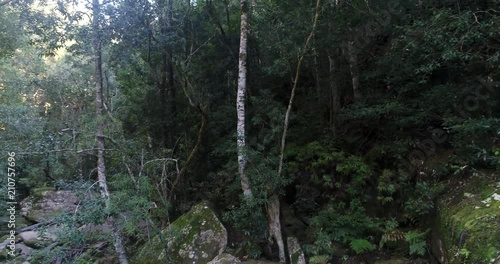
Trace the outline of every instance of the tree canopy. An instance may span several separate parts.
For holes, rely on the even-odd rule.
[[[103,181],[101,162],[105,162],[108,203],[92,195],[75,215],[60,220],[75,228],[83,222],[103,223],[112,218],[127,251],[134,252],[135,243],[148,239],[138,226],[145,222],[157,233],[199,200],[210,200],[221,214],[224,224],[230,227],[230,244],[244,256],[289,262],[279,240],[297,236],[310,263],[332,263],[369,254],[395,254],[430,259],[431,219],[442,194],[466,180],[476,177],[491,185],[500,179],[500,91],[500,2],[489,0],[462,1],[350,0],[255,0],[241,1],[218,0],[194,1],[186,0],[36,1],[0,1],[0,135],[3,156],[15,151],[17,158],[19,200],[45,185],[82,192],[84,196],[100,190],[94,183]],[[34,263],[87,263],[95,257],[81,246],[96,239],[75,230],[52,254],[37,252]],[[483,263],[479,256],[456,255],[467,263]],[[119,216],[126,212],[130,217],[125,220]],[[405,240],[403,247],[392,242]],[[83,250],[63,250],[69,246]]]

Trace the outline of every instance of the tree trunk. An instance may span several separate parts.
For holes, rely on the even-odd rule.
[[[93,0],[93,19],[92,23],[93,33],[93,41],[95,66],[94,79],[96,87],[96,114],[97,122],[96,137],[98,153],[97,170],[99,184],[101,196],[105,200],[106,210],[109,211],[110,203],[109,192],[106,179],[106,174],[104,154],[104,136],[103,132],[104,128],[103,117],[103,87],[102,64],[101,47],[99,19],[100,19],[100,5],[99,0]],[[120,229],[111,217],[110,223],[114,239],[115,250],[121,264],[128,264],[126,253],[123,246]]]
[[[169,53],[167,59],[166,72],[167,70],[167,79],[168,83],[167,88],[167,100],[166,100],[168,108],[167,109],[167,116],[166,114],[167,120],[166,124],[167,130],[167,148],[171,148],[171,149],[175,148],[176,126],[177,122],[176,121],[177,114],[176,99],[176,88],[174,83],[173,64],[173,58],[171,53]]]
[[[300,75],[301,66],[306,53],[309,47],[310,42],[314,35],[319,17],[321,0],[317,0],[315,10],[315,14],[313,18],[313,25],[310,33],[306,40],[301,54],[299,55],[295,75],[293,80],[292,89],[287,109],[286,111],[280,149],[280,154],[278,168],[278,176],[281,177],[283,169],[284,150],[286,145],[286,139],[288,128],[290,115]],[[273,194],[268,202],[267,213],[268,213],[270,234],[277,242],[279,249],[279,257],[281,263],[286,263],[286,258],[284,242],[282,235],[280,219],[280,202],[277,194]]]
[[[246,65],[247,55],[248,22],[248,5],[247,0],[240,0],[241,8],[241,25],[240,38],[239,61],[238,86],[236,103],[237,113],[237,147],[238,157],[239,173],[241,180],[242,189],[245,197],[253,197],[250,183],[245,171],[247,160],[245,151],[246,146],[245,131],[245,112],[246,90],[246,85],[247,69]]]
[[[174,148],[176,125],[175,121],[177,110],[175,96],[176,98],[176,89],[174,80],[173,59],[172,47],[168,44],[167,35],[172,31],[173,13],[173,0],[157,0],[158,7],[161,41],[162,48],[161,53],[161,61],[159,67],[159,76],[158,87],[160,94],[161,120],[161,125],[162,145],[166,148]]]
[[[313,55],[314,78],[315,78],[316,91],[317,101],[318,105],[320,105],[322,100],[322,92],[320,78],[320,69],[318,61],[318,55],[316,51],[315,51]],[[316,45],[314,44],[313,44],[314,46]]]
[[[330,110],[330,124],[333,131],[335,134],[335,125],[336,119],[340,110],[340,99],[338,81],[337,82],[338,74],[338,62],[335,56],[339,55],[336,53],[330,54],[329,52],[328,56],[329,62],[329,77],[331,97]]]
[[[278,246],[280,263],[286,263],[286,255],[284,241],[282,234],[281,226],[280,213],[280,201],[278,195],[273,194],[268,201],[266,210],[267,212],[269,224],[269,231],[272,238],[274,238]]]
[[[358,62],[358,52],[354,46],[354,42],[350,40],[347,44],[347,50],[346,48],[348,62],[352,79],[352,87],[354,100],[357,100],[361,98],[361,94],[359,89],[360,87],[359,65]]]
[[[158,85],[160,96],[159,101],[160,99],[161,115],[161,128],[160,126],[161,134],[161,142],[163,147],[168,148],[169,146],[169,139],[168,116],[168,97],[167,92],[168,88],[167,71],[167,59],[168,55],[164,52],[162,52],[161,56],[159,79]]]
[[[167,106],[168,104],[167,113],[167,139],[167,144],[168,148],[174,148],[175,141],[176,121],[177,110],[176,103],[176,89],[174,80],[173,61],[173,53],[170,44],[167,49],[169,50],[166,60],[167,87]],[[166,16],[167,32],[172,32],[173,23],[173,0],[167,0],[167,14]]]

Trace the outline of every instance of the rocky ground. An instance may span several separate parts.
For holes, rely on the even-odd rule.
[[[436,218],[433,222],[431,247],[432,255],[436,257],[433,261],[421,259],[409,259],[401,257],[391,257],[387,253],[381,252],[369,255],[335,259],[331,263],[346,263],[400,264],[407,263],[421,264],[426,263],[500,263],[500,183],[489,177],[483,177],[461,182],[439,199]],[[162,264],[167,262],[179,264],[226,264],[230,263],[271,264],[276,262],[261,260],[250,260],[243,256],[228,254],[235,251],[228,249],[228,232],[209,203],[204,201],[193,207],[150,241],[129,250],[131,258],[130,264]],[[35,189],[32,195],[22,201],[20,211],[21,215],[17,219],[16,250],[17,256],[14,260],[7,255],[7,247],[10,241],[7,236],[2,236],[0,246],[0,263],[30,264],[32,251],[36,249],[49,249],[57,243],[58,227],[51,224],[52,217],[62,210],[71,211],[76,209],[79,203],[75,194],[67,191],[57,191],[52,188]],[[290,258],[294,264],[305,264],[306,260],[298,240],[289,236],[288,241]],[[110,232],[105,226],[81,226],[91,232]],[[114,257],[104,255],[94,263],[114,263]],[[97,243],[91,247],[95,250],[102,250],[108,246],[105,242]]]

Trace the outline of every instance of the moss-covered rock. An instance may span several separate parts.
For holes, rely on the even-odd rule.
[[[12,241],[9,239],[6,238],[9,236],[5,236],[2,238],[2,242],[0,244],[0,261],[3,261],[11,258],[13,256],[8,253],[11,252],[13,248],[12,248],[18,241],[17,236],[16,239]]]
[[[375,264],[406,264],[411,263],[411,261],[405,258],[392,258],[394,259],[382,260],[375,261]]]
[[[228,264],[241,263],[241,261],[236,257],[232,255],[227,253],[222,253],[224,254],[219,255],[216,257],[211,261],[207,264]]]
[[[5,240],[4,242],[0,243],[0,263],[11,264],[15,264],[24,262],[24,258],[25,260],[31,253],[33,249],[29,247],[22,243],[15,243],[15,248],[13,252],[12,249],[9,245],[11,245],[9,240]]]
[[[279,264],[281,263],[275,262],[264,260],[248,260],[241,263],[244,264]]]
[[[33,248],[42,248],[49,245],[50,244],[57,240],[57,236],[53,234],[56,230],[55,228],[50,228],[50,232],[46,230],[42,231],[26,231],[19,234],[18,235],[22,242],[26,245]]]
[[[175,221],[159,235],[155,237],[141,248],[131,262],[137,264],[162,264],[166,263],[181,264],[206,264],[218,255],[223,253],[227,244],[227,231],[207,202],[202,202],[193,207],[190,211],[179,218]]]
[[[45,187],[32,190],[31,195],[20,202],[21,208],[20,212],[22,216],[31,221],[38,222],[43,222],[51,219],[54,215],[62,210],[68,210],[70,211],[75,209],[78,203],[78,199],[74,193],[70,191],[56,191],[50,187]]]
[[[500,263],[500,183],[485,179],[475,178],[455,188],[439,200],[438,207],[438,213],[433,236],[432,247],[433,253],[441,263]]]

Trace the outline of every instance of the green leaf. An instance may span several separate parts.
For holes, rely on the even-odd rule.
[[[350,241],[350,248],[358,254],[365,253],[365,252],[374,250],[377,247],[365,239],[354,239]]]

